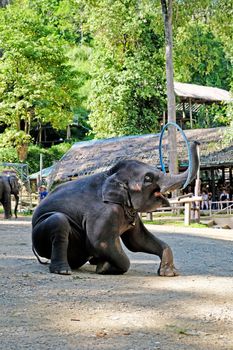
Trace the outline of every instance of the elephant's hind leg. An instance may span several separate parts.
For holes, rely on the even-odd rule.
[[[39,255],[44,256],[51,259],[50,268],[50,273],[64,274],[66,275],[71,274],[71,269],[68,263],[67,254],[68,245],[69,241],[69,236],[71,232],[71,228],[69,222],[67,218],[64,214],[60,213],[54,213],[33,229],[33,244],[35,248]],[[46,245],[46,248],[43,248],[43,245]]]

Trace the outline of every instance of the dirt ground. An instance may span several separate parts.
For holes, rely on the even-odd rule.
[[[48,273],[48,266],[39,264],[31,251],[31,228],[30,219],[21,219],[8,221],[1,219],[0,227],[0,348],[9,350],[14,349],[53,350],[152,350],[156,349],[167,350],[209,350],[229,350],[233,348],[233,230],[226,230],[169,228],[158,226],[148,226],[151,231],[170,244],[173,249],[176,265],[182,275],[174,278],[163,278],[156,275],[159,259],[151,255],[128,253],[131,260],[131,269],[123,276],[103,276],[94,274],[94,267],[87,264],[70,276],[62,276]]]

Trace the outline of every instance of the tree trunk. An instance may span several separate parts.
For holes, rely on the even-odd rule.
[[[28,144],[23,144],[18,146],[17,145],[17,150],[18,158],[20,162],[24,162],[26,160],[28,151]]]
[[[173,46],[172,37],[172,0],[161,0],[162,10],[163,15],[165,32],[166,54],[165,53],[166,59],[166,77],[167,99],[168,122],[176,122],[176,108],[174,88],[173,65],[172,50]],[[176,134],[176,128],[171,125],[168,129],[168,134],[169,152],[168,156],[169,162],[169,171],[172,175],[178,173],[177,151]]]

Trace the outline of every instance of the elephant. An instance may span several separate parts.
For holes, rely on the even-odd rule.
[[[108,170],[59,185],[36,207],[32,219],[32,249],[38,260],[43,263],[40,257],[50,259],[49,271],[53,273],[64,275],[70,275],[73,269],[77,269],[87,262],[96,266],[96,274],[123,274],[130,268],[130,262],[122,246],[122,242],[131,252],[142,252],[156,255],[160,258],[159,275],[169,277],[179,275],[174,265],[172,249],[167,244],[150,233],[141,221],[139,213],[144,212],[151,212],[162,206],[169,206],[169,202],[165,195],[166,191],[172,191],[183,186],[189,173],[191,182],[196,176],[199,162],[197,152],[197,142],[192,142],[191,147],[191,157],[192,169],[176,175],[165,174],[157,168],[137,160],[121,160]]]
[[[18,180],[18,178],[14,175],[7,176],[5,175],[0,175],[0,202],[3,206],[4,210],[4,219],[8,219],[12,217],[11,204],[11,194],[13,194],[15,198],[15,206],[14,210],[15,218],[17,218],[17,211],[19,200],[19,194],[20,186]]]

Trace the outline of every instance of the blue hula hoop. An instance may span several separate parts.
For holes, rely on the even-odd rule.
[[[191,150],[190,145],[186,136],[180,126],[173,122],[168,122],[163,128],[160,135],[159,146],[159,154],[161,170],[165,173],[166,173],[165,166],[163,161],[162,144],[163,136],[166,129],[171,125],[177,128],[180,132],[186,144],[188,152],[189,168],[188,176],[185,183],[182,188],[183,190],[189,183],[191,178],[192,170],[192,163]]]

